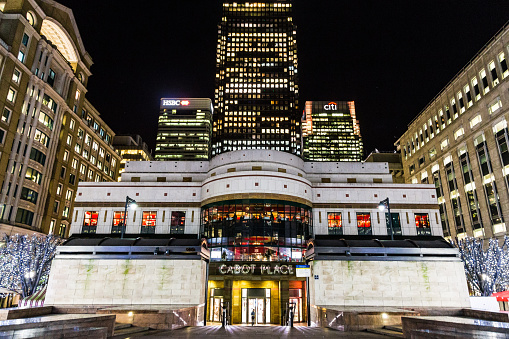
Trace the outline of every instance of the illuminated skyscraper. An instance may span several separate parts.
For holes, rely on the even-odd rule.
[[[210,155],[211,118],[213,110],[211,99],[205,98],[195,98],[189,99],[181,98],[161,99],[155,154],[155,160],[207,160]]]
[[[213,122],[212,156],[229,151],[245,149],[272,149],[300,155],[300,116],[298,112],[297,57],[296,28],[292,21],[292,4],[290,0],[268,0],[250,3],[224,2],[222,20],[218,27],[218,42],[216,64],[215,112]]]
[[[363,158],[363,147],[358,120],[356,118],[354,101],[307,101],[305,105],[305,112],[302,129],[303,137],[303,154],[305,160],[316,161],[361,161]]]

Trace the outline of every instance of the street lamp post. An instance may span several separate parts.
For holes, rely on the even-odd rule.
[[[127,210],[130,205],[132,209],[133,208],[136,208],[136,201],[128,196],[126,196],[125,208],[123,222],[121,230],[121,240],[124,236],[126,224],[126,220]]]
[[[387,198],[381,201],[380,200],[379,206],[378,206],[381,211],[385,211],[383,210],[387,209],[387,211],[389,219],[389,226],[391,234],[391,240],[394,240],[393,228],[392,223],[392,216],[390,210],[390,206],[389,199],[387,196]]]

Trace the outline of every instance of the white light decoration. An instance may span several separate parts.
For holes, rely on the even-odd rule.
[[[9,236],[5,235],[0,243],[0,275],[0,287],[7,289],[20,294],[22,298],[28,297],[41,289],[47,284],[52,260],[56,252],[56,247],[62,243],[62,239],[50,235],[44,236],[30,235],[16,235]]]
[[[469,237],[459,240],[457,244],[464,266],[468,284],[474,295],[479,296],[490,296],[495,292],[499,292],[507,290],[509,286],[509,254],[508,249],[509,243],[509,238],[506,236],[501,246],[498,239],[490,239],[487,248],[483,249],[484,240]]]

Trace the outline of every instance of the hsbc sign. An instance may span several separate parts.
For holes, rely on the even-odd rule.
[[[162,106],[188,106],[190,103],[191,102],[187,100],[171,99],[163,99],[162,102]]]

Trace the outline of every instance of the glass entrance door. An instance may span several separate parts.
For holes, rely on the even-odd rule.
[[[263,324],[270,323],[270,289],[242,289],[242,323],[248,324],[252,324],[252,314],[253,310],[255,318],[254,321],[255,325],[258,324]]]

